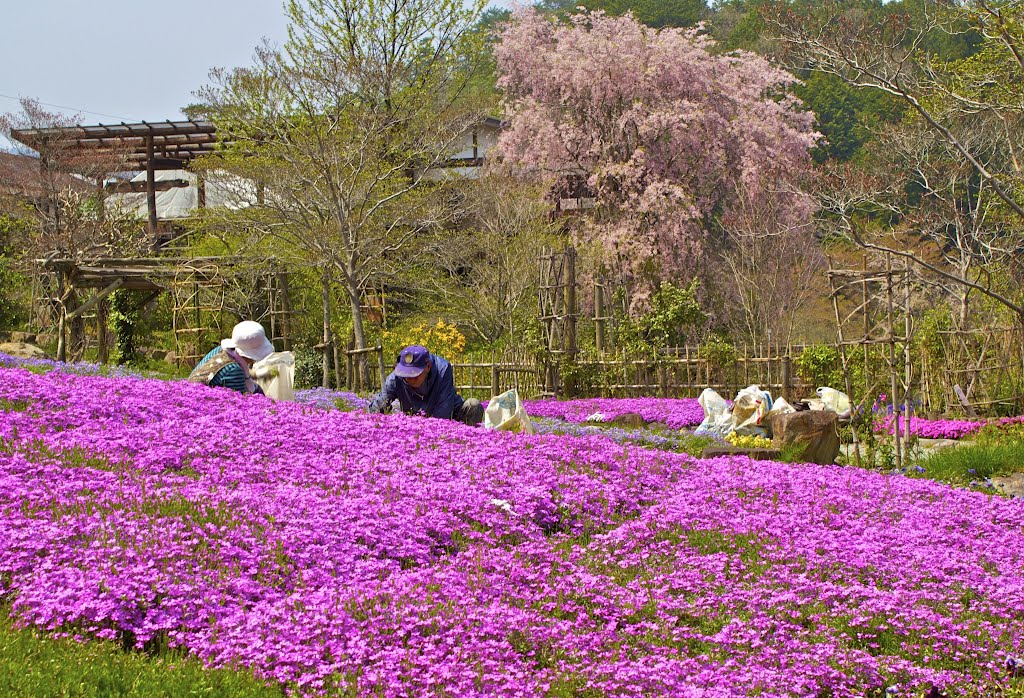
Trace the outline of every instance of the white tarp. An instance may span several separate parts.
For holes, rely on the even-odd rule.
[[[155,181],[186,180],[190,185],[156,192],[157,218],[162,221],[192,217],[198,208],[199,199],[196,175],[185,170],[160,170],[155,173]],[[233,176],[216,174],[208,177],[205,184],[207,208],[218,208],[239,209],[253,204],[256,198],[255,188],[251,183]],[[146,192],[139,193],[113,194],[108,196],[106,203],[109,210],[119,210],[134,214],[141,218],[148,217]],[[143,172],[133,178],[132,182],[146,182],[147,174]]]

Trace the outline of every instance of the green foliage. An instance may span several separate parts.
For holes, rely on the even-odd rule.
[[[923,461],[921,476],[946,482],[965,484],[996,476],[1004,476],[1019,472],[1024,472],[1024,440],[1007,440],[1002,442],[973,443],[961,446],[945,448]]]
[[[818,386],[828,386],[845,391],[845,380],[842,369],[841,358],[837,349],[833,345],[816,344],[805,346],[801,354],[797,359],[797,367],[806,379]]]
[[[227,669],[208,669],[197,659],[172,650],[160,651],[153,656],[133,651],[126,652],[113,642],[103,641],[77,642],[69,638],[57,639],[35,629],[15,629],[6,611],[0,609],[0,695],[26,697],[122,698],[147,696],[264,697],[281,696],[281,688],[268,686],[246,671]]]
[[[705,0],[585,0],[574,4],[585,7],[590,11],[601,10],[611,15],[618,16],[631,12],[637,21],[654,28],[673,27],[693,27],[710,14]]]
[[[813,73],[794,89],[795,93],[815,115],[817,129],[826,137],[811,153],[817,163],[830,159],[844,161],[849,160],[858,154],[862,146],[872,138],[872,127],[877,128],[880,123],[894,123],[900,120],[905,110],[904,105],[894,97],[875,91],[851,86],[836,76],[822,73]]]
[[[651,298],[650,308],[637,319],[625,318],[620,324],[618,338],[620,345],[631,351],[648,351],[653,348],[664,348],[683,345],[691,331],[705,322],[707,318],[697,299],[698,282],[694,280],[685,288],[678,288],[670,282],[663,282]]]
[[[722,0],[715,5],[715,11],[711,21],[713,34],[721,50],[730,51],[739,49],[757,52],[762,46],[767,27],[760,14],[761,7],[768,4],[769,0]]]
[[[115,349],[112,358],[115,363],[123,365],[132,365],[138,363],[136,338],[137,326],[139,322],[139,309],[135,306],[133,294],[125,289],[119,289],[110,294],[110,311],[108,315],[108,325],[115,334]]]
[[[712,335],[698,347],[698,357],[708,362],[709,369],[714,372],[719,372],[734,366],[737,358],[737,351],[734,345],[726,339],[718,335]]]
[[[302,348],[293,350],[295,358],[294,385],[295,389],[306,389],[321,386],[322,382],[322,354],[311,349]]]
[[[601,388],[605,382],[605,372],[599,364],[591,362],[579,362],[564,357],[558,366],[562,388],[562,395],[568,397],[587,397],[601,394]]]
[[[14,241],[27,235],[28,224],[24,220],[5,215],[0,215],[0,332],[15,329],[23,324],[27,317],[26,308],[21,293],[27,286],[27,278],[16,269]]]

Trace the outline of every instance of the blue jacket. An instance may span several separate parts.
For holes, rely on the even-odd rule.
[[[380,413],[388,411],[392,402],[398,400],[404,413],[409,414],[422,413],[429,417],[453,419],[463,405],[464,399],[456,393],[451,365],[444,359],[436,355],[430,354],[431,369],[423,384],[417,390],[413,390],[403,379],[392,373],[388,376],[381,391],[369,404],[367,410],[371,413]]]

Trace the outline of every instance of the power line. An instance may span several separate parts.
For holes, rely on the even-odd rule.
[[[135,119],[114,115],[96,112],[91,111],[68,106],[53,104],[44,102],[37,100],[31,100],[41,105],[49,107],[69,110],[81,113],[112,118],[121,121],[134,121]],[[0,98],[4,98],[20,102],[22,98],[12,96],[0,93]]]

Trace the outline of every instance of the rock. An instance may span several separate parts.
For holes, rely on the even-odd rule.
[[[176,365],[178,358],[178,354],[173,350],[169,350],[171,351],[166,352],[163,358],[164,362],[171,365]]]
[[[960,446],[960,441],[949,439],[936,439],[918,438],[918,446],[921,451],[929,452],[938,451],[947,448]]]
[[[10,334],[10,342],[14,343],[37,344],[37,338],[36,334],[32,333],[12,331]]]
[[[832,464],[840,452],[840,441],[838,431],[838,416],[834,412],[822,410],[809,410],[791,413],[770,415],[769,422],[773,435],[773,444],[776,450],[786,450],[796,444],[805,444],[801,461],[821,464]]]
[[[45,359],[49,358],[43,350],[35,345],[23,342],[9,342],[0,345],[0,352],[12,356],[20,358],[41,359]]]
[[[997,492],[1005,495],[1017,497],[1024,497],[1024,473],[1016,473],[1006,477],[992,477],[991,480]]]
[[[638,413],[622,413],[606,423],[611,426],[629,429],[642,428],[646,427],[647,423],[645,419]]]

